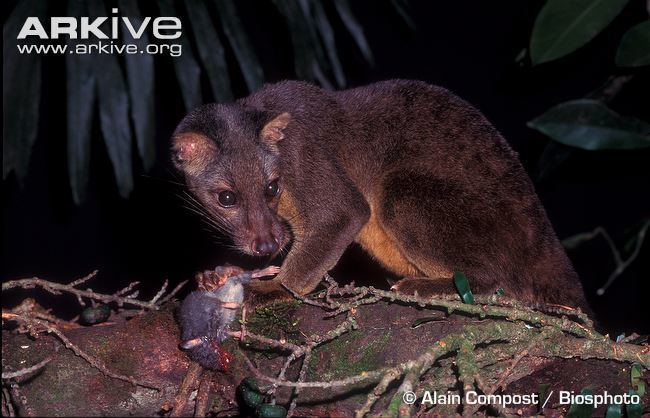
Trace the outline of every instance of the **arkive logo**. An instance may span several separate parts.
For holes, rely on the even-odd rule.
[[[138,18],[133,21],[128,17],[111,16],[95,17],[91,22],[91,17],[50,17],[49,34],[39,17],[27,17],[16,39],[32,39],[36,37],[40,39],[59,39],[63,37],[70,39],[118,39],[120,26],[124,27],[134,39],[140,39],[150,25],[154,37],[161,40],[178,39],[182,34],[182,23],[178,17],[150,17]],[[100,27],[106,23],[110,18],[110,34],[105,33]],[[112,8],[112,14],[118,14],[118,8]]]

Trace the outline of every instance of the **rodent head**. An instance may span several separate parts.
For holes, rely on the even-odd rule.
[[[284,137],[284,131],[291,119],[289,113],[273,114],[235,104],[208,104],[195,109],[182,120],[173,135],[172,158],[177,168],[183,172],[189,189],[198,199],[203,208],[219,228],[229,234],[238,249],[245,253],[258,256],[275,255],[289,242],[289,231],[284,221],[277,215],[278,203],[283,190],[280,166],[279,143]]]

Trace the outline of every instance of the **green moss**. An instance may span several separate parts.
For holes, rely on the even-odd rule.
[[[278,338],[283,334],[290,337],[289,342],[299,342],[299,328],[301,317],[294,317],[295,309],[302,303],[299,301],[289,301],[287,302],[281,302],[257,309],[254,314],[247,318],[246,325],[251,332],[271,338]]]
[[[332,380],[339,379],[355,375],[365,371],[369,371],[384,366],[381,362],[382,357],[381,355],[389,342],[391,337],[390,331],[379,338],[374,339],[367,343],[365,343],[363,331],[354,330],[316,349],[310,363],[309,372],[310,378],[321,380]],[[325,353],[331,359],[325,370],[317,370],[321,360],[321,353]]]

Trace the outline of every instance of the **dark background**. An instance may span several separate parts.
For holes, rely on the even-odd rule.
[[[185,115],[180,93],[169,57],[156,56],[156,100],[158,159],[155,168],[145,175],[136,163],[135,189],[129,199],[120,199],[98,126],[94,133],[89,191],[85,204],[73,205],[67,178],[65,117],[66,107],[64,58],[55,56],[45,60],[39,136],[34,147],[28,176],[21,188],[13,175],[3,181],[1,273],[3,280],[35,276],[65,283],[99,268],[101,274],[89,284],[94,290],[112,292],[134,280],[142,281],[144,296],[152,295],[165,277],[174,283],[225,262],[250,264],[254,261],[228,251],[198,217],[183,207],[178,184],[167,154],[168,139],[176,123]],[[533,67],[516,63],[514,58],[527,46],[534,20],[544,2],[515,0],[495,2],[473,1],[436,2],[411,0],[411,15],[418,28],[412,32],[385,1],[354,1],[353,10],[362,24],[375,58],[375,66],[368,65],[344,30],[338,30],[337,46],[341,49],[350,87],[392,78],[418,79],[447,87],[482,110],[516,150],[532,178],[537,178],[539,158],[549,139],[526,127],[526,122],[559,102],[583,97],[604,83],[609,75],[625,73],[614,66],[614,55],[622,34],[634,24],[648,18],[644,1],[631,1],[613,23],[586,46],[563,59]],[[650,150],[639,151],[595,152],[576,151],[555,173],[535,185],[560,239],[604,225],[621,247],[628,229],[650,214]],[[603,297],[594,294],[615,266],[604,240],[597,238],[570,254],[600,321],[614,333],[625,331],[650,332],[644,287],[650,277],[646,243],[643,253]],[[244,1],[239,8],[262,63],[267,82],[295,78],[289,33],[272,2]],[[635,70],[635,77],[609,105],[618,112],[650,120],[648,101],[650,84],[647,70]],[[345,255],[334,275],[347,281],[387,276],[356,247]],[[234,91],[240,96],[247,94],[239,72],[233,67]],[[3,22],[15,2],[3,2]],[[158,11],[143,6],[143,15],[156,16]],[[206,82],[203,97],[211,97]]]

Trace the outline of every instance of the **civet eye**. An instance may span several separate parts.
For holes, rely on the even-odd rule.
[[[274,180],[268,184],[265,191],[267,196],[272,197],[277,195],[279,190],[279,188],[277,180]]]
[[[236,202],[236,198],[235,194],[231,191],[223,191],[218,194],[218,198],[219,204],[223,206],[224,207],[230,207],[234,206]]]

